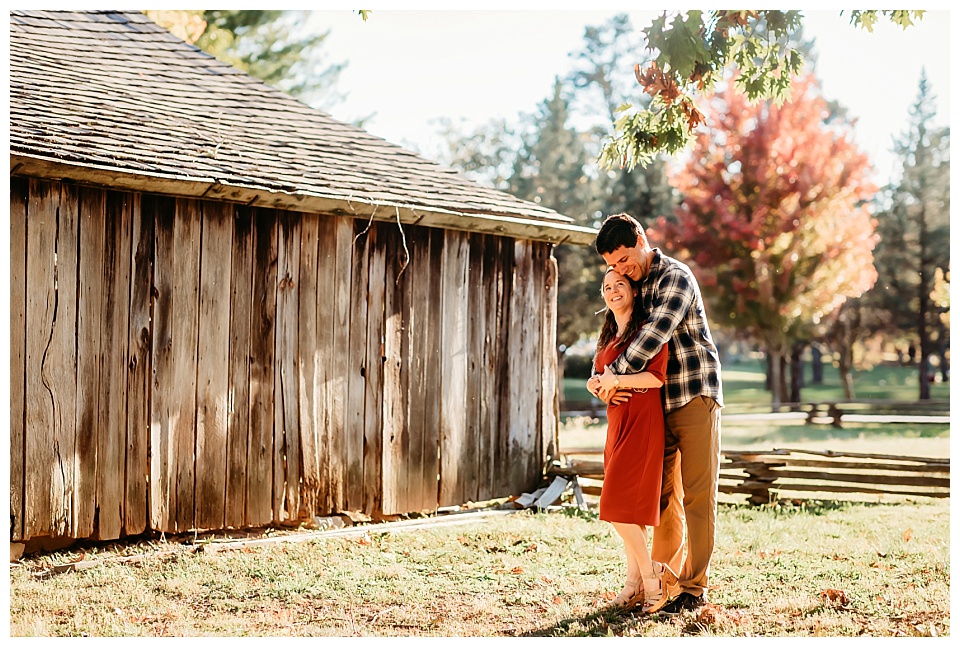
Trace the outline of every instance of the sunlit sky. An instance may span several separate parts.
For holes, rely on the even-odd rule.
[[[440,147],[436,120],[442,117],[467,124],[480,124],[499,117],[514,121],[521,112],[531,113],[550,92],[555,76],[564,76],[571,66],[570,52],[580,49],[586,25],[599,25],[621,11],[614,9],[527,9],[549,3],[485,3],[500,10],[383,10],[375,8],[366,23],[350,8],[315,11],[309,24],[330,32],[324,48],[330,60],[348,62],[337,85],[348,97],[329,111],[345,122],[373,114],[363,125],[369,132],[432,157]],[[857,120],[856,133],[858,145],[873,161],[878,183],[893,179],[896,159],[890,151],[893,138],[906,129],[909,108],[916,98],[921,69],[925,70],[937,102],[938,122],[949,123],[950,12],[930,10],[918,25],[903,30],[883,20],[872,33],[853,27],[839,10],[804,10],[805,35],[816,39],[817,73],[826,98],[839,100]],[[660,11],[627,11],[636,30],[644,28]],[[502,10],[501,6],[519,7],[523,10]],[[635,61],[624,61],[631,69]]]

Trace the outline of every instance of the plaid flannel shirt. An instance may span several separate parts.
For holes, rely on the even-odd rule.
[[[698,284],[690,269],[684,264],[662,253],[656,247],[649,271],[640,284],[640,304],[648,314],[648,322],[612,364],[610,369],[617,374],[639,373],[665,343],[669,343],[669,353],[663,394],[665,413],[677,409],[699,395],[709,396],[723,407],[719,356],[711,336]]]

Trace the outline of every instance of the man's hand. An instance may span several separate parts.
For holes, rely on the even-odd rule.
[[[633,394],[632,390],[615,389],[608,391],[602,389],[598,392],[597,396],[609,406],[613,406],[621,404],[627,401]]]

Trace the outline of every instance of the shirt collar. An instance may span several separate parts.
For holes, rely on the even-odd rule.
[[[653,255],[648,270],[643,280],[644,284],[653,277],[656,271],[658,271],[661,265],[662,255],[660,248],[652,248]]]

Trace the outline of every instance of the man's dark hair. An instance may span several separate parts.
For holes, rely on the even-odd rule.
[[[639,222],[625,212],[608,216],[602,224],[595,241],[596,250],[601,255],[612,252],[622,246],[629,248],[635,247],[640,239],[646,244],[646,237]]]

